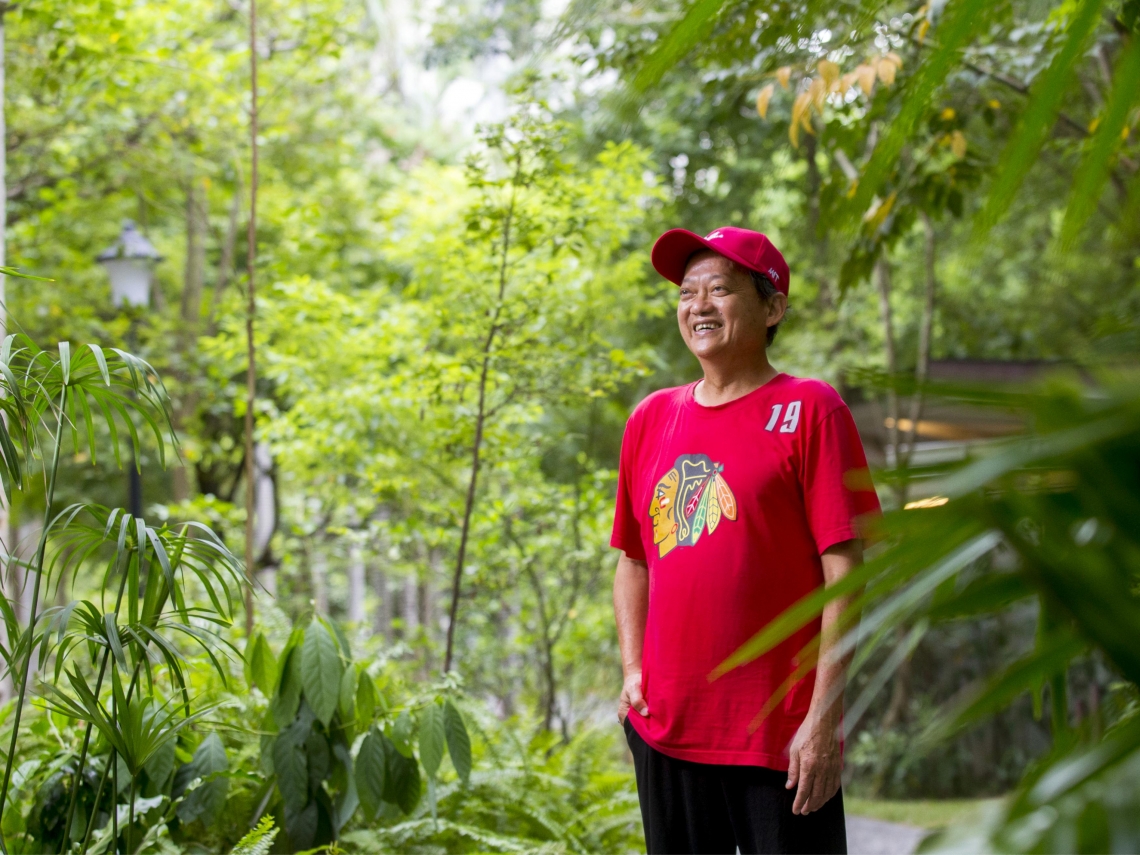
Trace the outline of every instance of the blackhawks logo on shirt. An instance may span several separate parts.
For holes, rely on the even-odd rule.
[[[735,521],[737,513],[736,500],[722,474],[724,467],[703,454],[686,454],[678,457],[673,467],[658,480],[650,503],[649,515],[654,527],[654,539],[661,558],[678,546],[694,546],[706,528],[711,536],[723,518]]]

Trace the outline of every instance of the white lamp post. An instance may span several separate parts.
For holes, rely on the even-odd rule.
[[[116,306],[148,307],[154,265],[163,258],[149,240],[137,230],[133,221],[125,220],[119,237],[113,245],[97,256],[96,260],[106,269],[110,278],[113,301]]]

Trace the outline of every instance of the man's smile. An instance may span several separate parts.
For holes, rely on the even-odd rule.
[[[695,333],[710,332],[722,328],[723,324],[717,321],[701,321],[694,325],[693,329]]]

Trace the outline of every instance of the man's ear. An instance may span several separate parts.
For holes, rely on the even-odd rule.
[[[770,327],[774,326],[782,321],[786,313],[788,303],[786,295],[778,292],[768,299],[768,315],[766,326]]]

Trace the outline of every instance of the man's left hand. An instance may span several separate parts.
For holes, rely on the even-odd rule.
[[[792,812],[798,815],[808,814],[821,808],[837,793],[841,785],[842,755],[837,730],[839,722],[830,716],[819,717],[810,713],[798,730],[789,748],[790,760],[787,789],[796,789]]]

